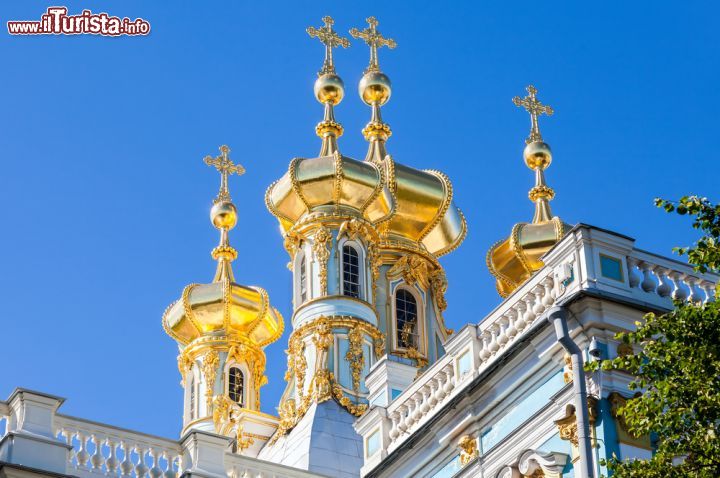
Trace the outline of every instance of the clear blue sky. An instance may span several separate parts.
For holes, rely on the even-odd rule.
[[[469,235],[460,249],[443,259],[450,282],[446,320],[452,328],[478,321],[499,302],[484,262],[488,247],[508,234],[513,223],[533,217],[527,193],[534,179],[520,158],[529,118],[509,101],[532,82],[557,114],[542,121],[542,130],[555,155],[546,179],[558,192],[552,208],[568,223],[585,222],[633,236],[639,247],[663,254],[695,239],[686,219],[664,215],[651,204],[655,196],[674,198],[692,192],[718,200],[717,149],[718,76],[717,3],[671,2],[504,2],[430,3],[360,2],[67,2],[71,14],[84,8],[151,21],[150,36],[111,38],[87,36],[10,37],[4,29],[6,20],[38,19],[51,2],[8,1],[1,3],[0,146],[1,169],[0,300],[2,304],[0,397],[6,397],[16,385],[67,396],[64,412],[171,437],[180,432],[181,400],[175,343],[161,330],[161,314],[187,283],[209,281],[215,269],[209,253],[218,241],[207,215],[219,179],[201,160],[226,142],[249,172],[231,182],[241,216],[230,240],[241,253],[234,270],[239,283],[263,285],[286,318],[290,318],[290,273],[275,219],[264,208],[265,187],[285,172],[291,157],[316,155],[320,144],[313,131],[323,111],[312,95],[312,84],[322,60],[322,46],[303,31],[329,13],[340,31],[364,24],[365,16],[378,16],[381,31],[399,42],[396,51],[382,50],[381,63],[394,85],[393,97],[383,112],[394,133],[387,147],[396,160],[416,167],[440,169],[452,177],[456,202],[468,217]],[[337,53],[337,67],[347,86],[347,95],[336,114],[347,130],[340,147],[345,154],[362,159],[367,148],[359,132],[370,116],[355,91],[368,56],[367,47],[355,41],[349,50]],[[284,387],[286,336],[268,348],[270,382],[262,391],[263,410],[271,413]]]

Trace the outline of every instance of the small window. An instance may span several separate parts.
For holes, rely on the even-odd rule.
[[[418,320],[417,303],[413,294],[404,289],[398,289],[395,302],[396,309],[397,345],[401,348],[413,348],[418,349]]]
[[[193,374],[190,379],[189,388],[189,415],[191,421],[195,419],[196,415],[196,389],[195,378]],[[192,370],[190,373],[192,374]]]
[[[306,263],[306,259],[304,254],[301,259],[299,267],[300,267],[300,279],[299,277],[300,283],[300,299],[301,303],[306,303],[308,296],[307,278]]]
[[[343,281],[342,287],[343,295],[356,298],[359,298],[360,286],[360,279],[359,256],[357,250],[353,247],[347,245],[343,247],[342,259]]]
[[[612,279],[619,281],[624,281],[622,266],[622,264],[620,260],[614,257],[608,256],[600,253],[600,260],[601,272],[604,277]]]
[[[237,367],[231,367],[229,370],[228,395],[230,399],[241,407],[243,407],[244,377],[243,372]]]

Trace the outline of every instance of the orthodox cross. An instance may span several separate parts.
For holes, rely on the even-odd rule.
[[[242,165],[233,163],[228,156],[230,150],[228,146],[224,145],[220,147],[221,155],[214,158],[209,155],[204,158],[204,162],[209,166],[213,166],[220,172],[221,176],[220,190],[214,202],[215,203],[223,202],[225,201],[230,202],[231,200],[228,187],[228,176],[232,174],[242,175],[246,172]]]
[[[526,89],[528,93],[526,97],[521,99],[519,96],[515,96],[512,100],[515,105],[519,107],[522,107],[529,112],[531,119],[531,130],[529,138],[525,142],[530,143],[536,141],[542,141],[542,137],[539,130],[538,121],[538,116],[545,114],[550,116],[555,112],[550,106],[544,105],[536,98],[537,90],[533,85],[529,85]]]
[[[375,17],[370,17],[365,20],[368,23],[369,27],[361,31],[356,28],[352,28],[349,32],[354,38],[359,38],[365,41],[370,47],[370,60],[369,65],[365,72],[366,73],[376,71],[374,72],[380,71],[378,61],[377,50],[381,47],[386,46],[391,49],[394,49],[397,45],[393,39],[385,39],[382,35],[376,28],[379,23]]]
[[[332,49],[341,46],[346,49],[350,44],[349,39],[339,36],[332,28],[334,21],[329,15],[321,18],[325,25],[319,28],[309,27],[305,31],[313,38],[317,37],[325,46],[325,58],[321,69],[318,74],[319,76],[325,74],[334,74],[335,70],[332,53]]]

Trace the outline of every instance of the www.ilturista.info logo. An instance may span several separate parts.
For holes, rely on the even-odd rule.
[[[8,31],[11,35],[46,35],[50,34],[61,35],[91,34],[108,36],[135,35],[148,35],[150,31],[150,23],[142,18],[133,19],[111,16],[106,13],[93,13],[89,10],[83,10],[81,14],[75,15],[67,15],[67,7],[48,7],[39,21],[7,21]]]

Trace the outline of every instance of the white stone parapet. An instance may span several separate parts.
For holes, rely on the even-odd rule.
[[[355,428],[364,438],[366,461],[361,473],[366,474],[441,410],[444,405],[516,343],[527,336],[548,309],[581,292],[603,296],[648,310],[668,311],[673,308],[673,299],[700,302],[713,301],[718,275],[696,273],[689,264],[635,249],[633,239],[590,226],[580,224],[542,258],[545,265],[475,326],[468,325],[446,343],[446,355],[430,367],[386,407],[374,407],[356,422]]]
[[[40,470],[86,478],[101,476],[123,478],[175,478],[184,474],[201,476],[205,478],[222,477],[239,478],[249,476],[256,478],[301,478],[322,477],[323,475],[276,464],[231,452],[232,439],[218,435],[192,430],[180,440],[169,439],[57,413],[58,408],[64,400],[58,397],[28,390],[17,389],[7,402],[0,401],[0,421],[6,420],[6,429],[0,440],[0,461]]]

